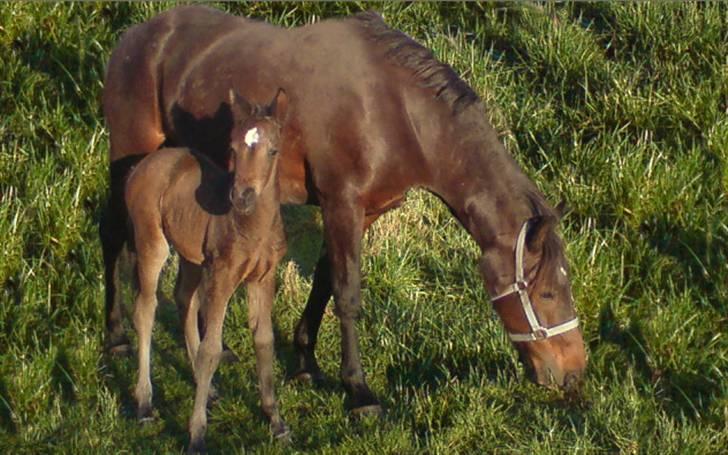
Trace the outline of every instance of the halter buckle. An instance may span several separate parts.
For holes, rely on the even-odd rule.
[[[516,292],[521,292],[526,290],[528,286],[528,282],[525,280],[517,280],[515,283]]]
[[[548,332],[546,328],[540,327],[532,330],[532,333],[535,340],[543,340],[547,338],[548,338]]]

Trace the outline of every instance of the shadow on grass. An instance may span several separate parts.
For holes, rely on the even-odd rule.
[[[73,380],[70,374],[72,370],[68,356],[64,349],[59,349],[55,359],[51,373],[51,380],[55,387],[54,388],[59,391],[60,396],[65,403],[72,403],[76,401],[76,395]]]
[[[632,322],[629,326],[623,329],[619,327],[612,309],[608,307],[601,311],[599,325],[600,341],[593,341],[590,347],[592,351],[596,350],[599,344],[603,342],[612,343],[620,347],[639,375],[643,384],[651,387],[641,389],[641,393],[648,393],[652,390],[657,402],[669,416],[680,421],[686,417],[694,421],[701,421],[703,417],[710,409],[720,392],[720,380],[703,374],[681,373],[668,370],[662,370],[651,366],[649,355],[646,350],[647,343],[643,334],[641,324],[637,321]]]
[[[12,417],[13,413],[10,407],[9,395],[4,376],[0,378],[0,428],[11,434],[17,434],[17,427]]]
[[[661,219],[654,223],[643,225],[641,230],[648,235],[648,243],[660,253],[671,257],[675,259],[685,280],[691,287],[696,289],[715,310],[724,313],[728,308],[724,303],[728,297],[725,291],[725,277],[719,274],[728,260],[728,238],[723,237],[718,227],[720,223],[716,216],[707,223],[702,230],[686,230],[665,219]]]

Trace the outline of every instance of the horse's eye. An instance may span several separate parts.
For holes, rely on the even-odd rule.
[[[545,299],[552,299],[554,298],[554,294],[550,292],[544,292],[546,293],[541,293],[540,296]]]
[[[269,152],[270,156],[274,156],[278,154],[278,149],[272,148]]]

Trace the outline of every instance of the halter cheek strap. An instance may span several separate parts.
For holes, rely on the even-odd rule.
[[[579,321],[577,317],[571,319],[555,326],[548,328],[541,325],[535,313],[534,309],[527,291],[528,283],[524,277],[524,248],[528,222],[524,222],[517,238],[515,257],[515,273],[516,281],[503,292],[490,300],[494,302],[512,294],[517,293],[531,330],[530,333],[508,333],[510,339],[515,342],[526,342],[546,339],[569,331],[578,327]]]

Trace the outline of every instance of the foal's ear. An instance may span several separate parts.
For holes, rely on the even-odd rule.
[[[246,117],[250,115],[253,111],[252,107],[245,98],[239,95],[235,90],[231,88],[228,94],[228,101],[231,110],[233,114],[239,117]]]
[[[530,218],[529,225],[526,235],[526,245],[530,252],[540,252],[543,248],[544,242],[549,232],[553,230],[558,221],[555,216],[547,215],[541,215]]]
[[[277,93],[273,99],[270,104],[270,112],[273,117],[281,124],[285,122],[287,116],[288,106],[288,96],[283,88],[279,88]]]

